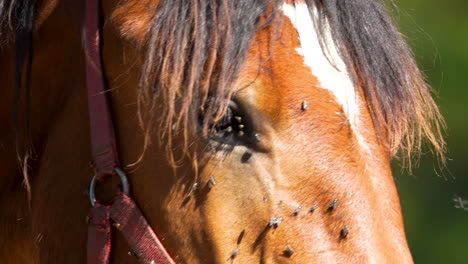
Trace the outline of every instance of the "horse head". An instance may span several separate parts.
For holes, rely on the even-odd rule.
[[[119,154],[131,186],[131,193],[171,256],[179,263],[354,263],[413,263],[406,240],[398,196],[391,169],[393,157],[409,158],[411,153],[419,152],[422,140],[427,137],[437,152],[443,153],[444,144],[441,138],[441,117],[410,51],[381,3],[367,0],[326,1],[316,0],[206,0],[196,1],[124,0],[102,0],[102,60],[113,114]],[[92,175],[86,102],[84,62],[87,55],[82,53],[80,28],[85,15],[82,1],[43,1],[38,5],[33,40],[34,59],[31,66],[31,144],[35,150],[35,158],[27,171],[31,186],[30,210],[26,213],[29,229],[20,237],[15,233],[8,237],[37,253],[33,257],[45,261],[53,259],[65,263],[82,262],[85,257],[86,226],[83,219],[89,205],[81,193],[88,185]],[[116,235],[112,258],[115,262],[129,263],[138,260],[127,255],[128,247],[123,237]],[[112,199],[118,179],[113,179],[97,189],[103,199]],[[14,58],[5,51],[1,69],[10,67]],[[29,241],[38,234],[45,238],[39,243]],[[10,145],[9,157],[14,157],[14,146]],[[6,75],[5,83],[13,84],[14,80]],[[25,195],[18,186],[17,197]]]

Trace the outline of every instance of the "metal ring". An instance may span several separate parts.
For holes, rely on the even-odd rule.
[[[116,167],[114,170],[117,174],[119,177],[122,184],[124,194],[127,195],[129,194],[129,184],[127,178],[125,174],[120,168]],[[96,201],[95,190],[97,178],[97,174],[95,174],[92,179],[89,188],[89,196],[91,204],[94,208]]]

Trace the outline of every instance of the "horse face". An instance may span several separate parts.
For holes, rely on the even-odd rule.
[[[249,51],[236,85],[236,91],[224,115],[208,136],[197,138],[197,172],[191,164],[181,166],[174,171],[170,165],[164,165],[165,154],[156,147],[150,148],[131,179],[135,195],[175,259],[183,263],[220,263],[230,259],[242,263],[281,263],[291,261],[302,263],[412,263],[405,238],[397,193],[391,173],[389,150],[381,143],[362,90],[355,86],[332,40],[328,40],[326,48],[321,46],[311,17],[303,5],[292,6],[285,3],[276,22],[258,32],[251,43]],[[113,12],[120,30],[120,38],[133,43],[142,43],[153,10],[141,8],[138,3],[131,1]],[[118,123],[131,122],[128,113],[121,112]],[[133,150],[132,143],[123,143],[122,149]],[[109,70],[110,75],[118,76],[121,69]],[[113,56],[107,56],[108,64],[115,64]],[[138,23],[131,23],[135,17],[144,18]],[[130,54],[134,52],[130,46],[125,48]]]
[[[259,32],[252,44],[237,86],[238,90],[229,109],[227,120],[208,142],[208,150],[204,154],[207,161],[202,168],[198,182],[208,186],[199,205],[205,229],[217,261],[221,262],[240,249],[235,257],[242,263],[281,263],[293,260],[299,263],[359,263],[412,262],[406,243],[397,195],[391,172],[389,152],[380,142],[362,92],[355,87],[331,42],[329,48],[331,56],[327,57],[323,54],[307,11],[284,5],[282,22]],[[216,185],[210,186],[210,179],[216,179]]]
[[[380,263],[412,263],[405,238],[397,194],[390,169],[390,157],[398,148],[409,153],[420,145],[420,137],[426,136],[440,155],[444,151],[440,115],[406,46],[378,1],[357,0],[349,1],[306,1],[320,4],[321,11],[307,10],[301,0],[249,0],[173,1],[145,0],[101,0],[103,20],[102,52],[122,168],[127,172],[133,197],[169,252],[178,263]],[[89,200],[81,193],[88,188],[93,173],[86,100],[85,64],[81,36],[84,1],[52,0],[37,2],[31,87],[30,111],[33,115],[30,130],[35,158],[23,157],[25,184],[31,187],[29,201],[17,177],[17,150],[13,130],[2,130],[2,163],[4,170],[0,185],[5,194],[0,202],[12,213],[0,219],[4,232],[0,238],[4,243],[0,256],[8,262],[36,263],[82,263],[86,257],[86,225],[83,220],[89,209]],[[162,79],[168,83],[190,77],[207,76],[219,79],[219,71],[230,67],[229,61],[217,61],[227,49],[219,48],[221,42],[233,39],[218,37],[238,25],[250,30],[240,30],[242,40],[249,40],[236,72],[229,91],[221,93],[209,82],[193,82],[191,90],[183,85],[163,85],[169,97],[154,97],[153,105],[141,104],[142,68],[159,57],[159,68],[165,75],[155,71],[143,80]],[[194,55],[207,50],[206,57],[214,60],[201,67],[197,63],[185,68],[196,56],[174,52],[168,60],[165,53],[174,46],[184,53],[201,35],[192,35],[196,22],[210,29],[218,28],[216,43],[202,44]],[[15,46],[5,43],[0,66],[4,87],[14,87]],[[112,262],[137,263],[124,238],[117,231],[112,246]],[[146,52],[155,19],[160,17],[159,31],[179,36],[177,40],[167,37],[150,52]],[[225,106],[217,115],[204,114],[200,109],[204,104],[187,99],[197,93],[209,105],[215,97]],[[181,128],[170,123],[178,117],[178,102],[185,107],[183,119],[193,110],[190,133],[176,133]],[[111,178],[97,187],[98,199],[112,201],[118,179]],[[163,118],[172,113],[164,129],[139,129],[153,124],[137,113]],[[282,3],[273,21],[262,27],[257,24],[271,9],[268,4]],[[336,45],[330,31],[337,32],[338,21],[348,21],[339,33],[352,35]],[[12,115],[13,103],[6,103],[0,112],[4,121]],[[314,18],[322,13],[331,17],[331,27]],[[208,3],[211,17],[201,15],[199,7]],[[180,67],[194,72],[170,71],[173,60]],[[1,98],[14,98],[13,90],[3,89]],[[237,23],[229,24],[228,13],[240,15]],[[179,163],[167,158],[167,149],[174,153],[171,157],[183,157]],[[23,7],[21,1],[11,1],[14,7]],[[204,85],[213,89],[194,89]],[[215,18],[213,5],[219,7]],[[20,100],[20,118],[24,103]],[[252,15],[242,20],[244,13]],[[239,42],[229,47],[235,50]],[[172,137],[160,137],[173,132]]]

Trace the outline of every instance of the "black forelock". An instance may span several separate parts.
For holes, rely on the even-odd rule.
[[[430,90],[414,59],[412,52],[396,27],[394,22],[388,11],[388,7],[396,8],[393,0],[388,0],[384,2],[377,0],[305,0],[311,10],[313,5],[320,7],[319,24],[329,23],[333,38],[338,45],[340,54],[343,59],[357,86],[361,87],[372,115],[375,126],[380,133],[386,140],[392,154],[400,150],[403,157],[408,157],[413,153],[420,153],[422,141],[425,137],[434,147],[435,152],[443,159],[442,155],[445,150],[445,145],[442,135],[444,124],[437,106],[431,96]]]
[[[162,118],[163,134],[171,137],[173,124],[180,128],[188,127],[198,122],[201,115],[204,119],[204,130],[213,119],[220,116],[227,107],[227,100],[233,95],[235,83],[246,57],[252,40],[261,28],[262,18],[267,21],[279,13],[284,0],[185,0],[183,1],[159,1],[159,6],[153,20],[146,46],[148,50],[141,84],[144,101],[164,102],[168,105],[162,108],[163,112],[158,113]],[[293,4],[306,3],[311,11],[317,6],[319,16],[315,22],[321,36],[328,24],[334,40],[355,84],[362,89],[377,130],[393,155],[398,150],[402,150],[403,156],[409,156],[413,150],[420,151],[422,139],[426,137],[435,147],[436,152],[441,154],[446,146],[441,135],[443,124],[439,111],[432,98],[430,92],[408,46],[395,26],[383,3],[378,0],[294,0]],[[325,37],[321,37],[322,48],[326,48]]]

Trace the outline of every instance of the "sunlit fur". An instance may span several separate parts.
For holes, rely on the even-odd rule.
[[[375,263],[412,263],[411,256],[406,242],[398,196],[390,168],[391,157],[399,151],[406,159],[419,152],[425,137],[441,156],[445,146],[441,136],[442,122],[437,108],[408,48],[381,3],[371,0],[285,0],[185,0],[181,1],[135,0],[103,0],[103,62],[109,87],[122,163],[128,165],[137,161],[138,166],[126,167],[135,199],[170,253],[180,263]],[[65,0],[52,1],[0,0],[1,42],[0,61],[1,87],[0,122],[10,127],[0,131],[0,246],[0,262],[12,263],[83,263],[85,258],[86,224],[84,219],[90,206],[84,192],[92,175],[88,128],[82,41],[83,1]],[[346,110],[331,90],[321,87],[320,78],[297,51],[301,46],[300,31],[283,11],[284,6],[306,3],[323,52],[334,46],[353,82],[356,100],[367,104],[359,112],[360,128],[352,127]],[[256,143],[226,146],[210,138],[209,131],[225,112],[232,97],[240,105],[258,136]],[[116,235],[112,256],[113,263],[132,263],[138,261],[128,256],[128,247],[121,235]],[[35,154],[22,169],[18,169],[17,154],[22,158],[31,146]],[[30,79],[21,65],[30,50],[34,55]],[[21,183],[26,170],[31,178],[30,201]],[[269,226],[272,217],[283,217],[284,221],[275,229]],[[369,151],[361,151],[357,132],[367,141]],[[296,251],[290,258],[284,255],[285,246],[290,246]],[[34,5],[37,23],[24,7]],[[31,80],[30,103],[24,89]],[[216,179],[216,186],[208,186],[210,176]],[[345,240],[341,235],[345,225],[349,232]],[[28,51],[16,58],[15,49]],[[300,109],[304,100],[308,102],[309,110]],[[333,210],[327,208],[336,198],[337,204]],[[299,214],[293,214],[300,204],[303,208]],[[229,259],[239,247],[236,259]],[[18,122],[11,120],[15,110]],[[317,205],[314,213],[306,210]],[[15,101],[14,92],[22,94]],[[104,190],[102,196],[113,196]],[[34,35],[32,39],[17,37]],[[330,35],[334,45],[326,41]]]
[[[213,116],[220,116],[226,107],[227,98],[231,97],[235,86],[235,80],[243,62],[253,34],[268,23],[277,13],[281,6],[282,1],[267,1],[230,1],[160,1],[157,13],[144,31],[134,29],[142,26],[133,19],[125,20],[125,24],[122,28],[124,35],[135,34],[145,35],[147,40],[144,45],[148,51],[147,58],[141,81],[141,101],[152,104],[161,97],[167,104],[159,114],[162,118],[161,127],[170,141],[172,124],[176,122],[186,137],[200,115],[205,117],[204,127],[205,131]],[[445,145],[441,135],[443,124],[438,110],[432,99],[428,88],[406,44],[394,26],[385,9],[378,1],[364,0],[329,1],[307,0],[310,12],[317,6],[319,10],[315,24],[323,41],[327,39],[325,29],[329,25],[333,39],[356,85],[361,86],[383,143],[387,144],[391,154],[401,153],[400,157],[409,158],[412,154],[421,152],[423,140],[427,138],[442,161]],[[126,17],[124,12],[117,12],[117,17]],[[270,18],[262,18],[267,10]],[[322,43],[323,48],[327,47],[326,43]],[[181,102],[178,98],[185,98]],[[150,120],[155,117],[150,115]]]
[[[140,102],[153,105],[155,100],[162,98],[167,104],[158,115],[164,132],[160,134],[171,142],[173,124],[177,123],[188,144],[190,131],[200,115],[205,117],[204,130],[208,130],[208,125],[213,116],[221,116],[228,100],[233,94],[235,81],[244,59],[252,35],[267,22],[261,18],[269,8],[270,17],[274,16],[282,1],[278,0],[247,1],[212,1],[143,1],[124,1],[124,7],[114,13],[115,20],[126,20],[121,29],[123,34],[146,46],[148,52],[142,76]],[[357,85],[361,85],[373,116],[374,124],[393,155],[401,151],[401,157],[410,158],[412,154],[420,152],[425,138],[432,144],[437,155],[444,162],[445,145],[441,134],[444,126],[439,112],[430,95],[429,90],[408,48],[379,1],[359,0],[333,1],[305,0],[313,13],[313,6],[319,6],[320,12],[316,25],[321,32],[328,23],[332,30],[332,36]],[[9,29],[20,31],[27,27],[27,15],[22,12],[16,21],[16,10],[34,1],[2,1],[0,3],[0,20],[3,30],[2,39],[7,39]],[[142,114],[146,120],[141,124],[150,129],[155,117],[151,110]],[[57,1],[44,2],[43,8],[47,14]],[[154,10],[156,14],[151,18],[151,12],[141,14],[140,9]],[[186,57],[192,58],[187,63]]]

